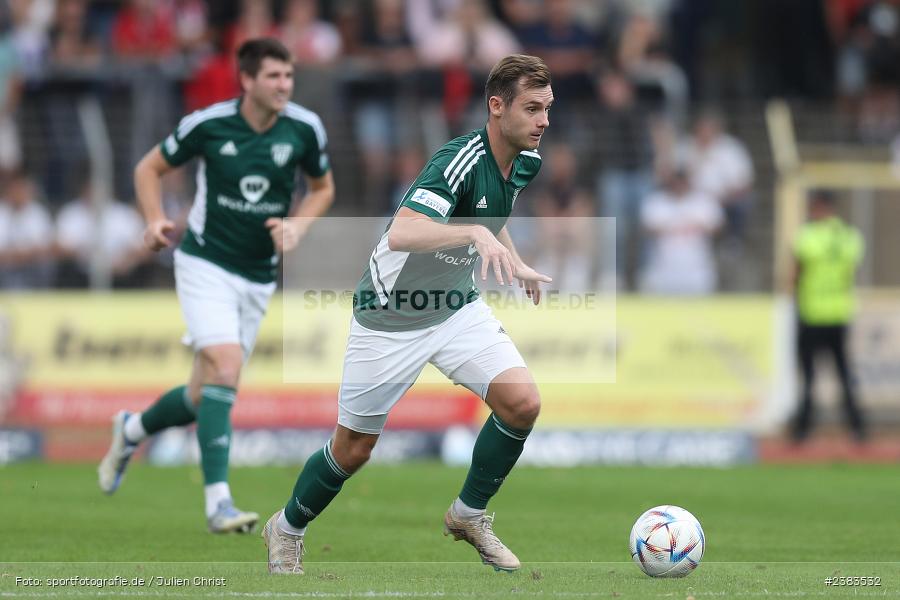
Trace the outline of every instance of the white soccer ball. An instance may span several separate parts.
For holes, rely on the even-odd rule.
[[[632,558],[644,573],[652,577],[682,577],[693,571],[699,564],[705,551],[705,536],[699,521],[688,511],[677,506],[665,505],[649,509],[638,518],[632,529],[630,537],[630,550]]]

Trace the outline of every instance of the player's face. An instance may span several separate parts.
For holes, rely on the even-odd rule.
[[[252,78],[244,74],[242,78],[246,95],[260,106],[273,112],[279,112],[283,110],[292,96],[293,88],[293,66],[289,63],[268,57],[263,59],[259,70],[256,76]]]
[[[551,87],[521,89],[515,97],[510,106],[505,106],[500,120],[501,130],[510,144],[522,150],[533,150],[538,148],[544,131],[549,125],[549,111],[554,99]]]

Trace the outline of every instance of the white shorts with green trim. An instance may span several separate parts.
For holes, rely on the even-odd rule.
[[[480,299],[461,309],[446,321],[436,326],[412,331],[392,332],[371,330],[352,320],[344,363],[342,381],[339,394],[338,424],[360,433],[381,434],[389,412],[416,380],[427,363],[431,363],[456,384],[464,386],[484,399],[492,380],[506,370],[526,366],[524,360],[490,308]]]
[[[245,362],[249,357],[255,344],[259,328],[277,284],[273,283],[256,283],[230,272],[207,260],[175,250],[175,265],[176,291],[188,332],[181,340],[196,351],[211,346],[225,344],[240,344]]]

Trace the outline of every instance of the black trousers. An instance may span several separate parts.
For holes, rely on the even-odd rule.
[[[848,425],[858,439],[865,435],[863,419],[858,404],[852,377],[849,370],[846,343],[848,329],[847,325],[821,326],[808,325],[798,320],[797,347],[802,376],[802,384],[799,407],[794,420],[792,433],[795,438],[802,439],[807,435],[812,425],[813,400],[813,387],[815,376],[815,357],[822,351],[826,351],[832,356],[842,389],[843,406]]]

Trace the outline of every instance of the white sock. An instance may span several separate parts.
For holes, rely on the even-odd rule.
[[[282,510],[277,519],[277,525],[278,529],[287,534],[297,536],[302,536],[306,533],[307,525],[301,528],[297,528],[291,525],[287,520],[283,510]]]
[[[477,519],[485,514],[485,509],[478,509],[469,507],[458,497],[454,502],[452,508],[454,513],[465,519]]]
[[[148,435],[142,424],[141,419],[142,413],[132,413],[127,418],[123,428],[124,437],[128,442],[136,444],[139,443],[148,437]]]
[[[231,499],[229,484],[226,482],[219,482],[204,486],[206,510],[207,518],[211,517],[217,510],[219,503],[223,500]]]

